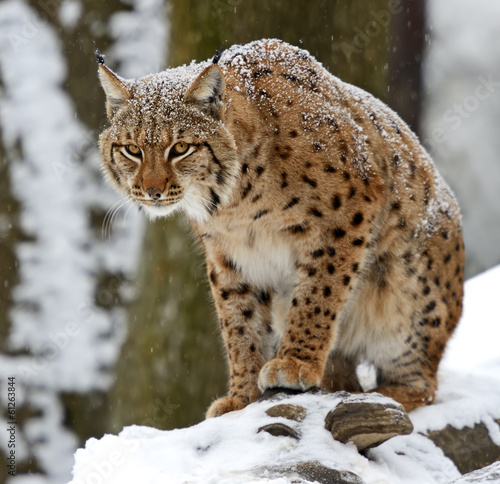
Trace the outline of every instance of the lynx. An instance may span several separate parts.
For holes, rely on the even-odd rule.
[[[135,80],[124,79],[112,72],[98,55],[100,80],[106,95],[109,124],[99,141],[105,176],[118,191],[138,203],[150,217],[164,217],[178,211],[185,213],[206,255],[207,270],[228,361],[230,379],[228,395],[214,401],[206,413],[209,417],[244,408],[268,388],[281,387],[303,391],[316,386],[331,391],[363,392],[355,370],[361,361],[374,365],[377,375],[376,391],[402,403],[407,411],[434,401],[438,363],[461,314],[464,255],[459,205],[414,134],[394,112],[369,94],[332,76],[307,52],[277,40],[264,40],[230,48],[210,60],[168,70]]]

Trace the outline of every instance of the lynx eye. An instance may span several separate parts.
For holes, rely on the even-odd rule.
[[[184,154],[188,151],[190,145],[184,142],[177,142],[173,147],[171,151],[173,156],[178,156]]]
[[[133,144],[127,144],[129,145],[125,145],[125,148],[126,152],[132,156],[137,157],[141,157],[141,150],[137,145]]]

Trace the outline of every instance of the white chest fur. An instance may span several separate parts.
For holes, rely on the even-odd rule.
[[[262,229],[256,230],[251,226],[240,230],[236,230],[225,239],[224,248],[228,256],[236,265],[247,282],[256,287],[264,289],[271,289],[278,294],[283,295],[291,292],[295,284],[295,257],[291,246],[276,234]]]
[[[297,282],[296,259],[293,248],[275,232],[267,230],[263,227],[256,228],[251,225],[244,227],[232,228],[219,238],[226,257],[232,261],[241,273],[244,282],[249,284],[258,289],[272,291],[272,320],[276,336],[281,337],[285,328],[286,319],[291,302],[292,294]]]

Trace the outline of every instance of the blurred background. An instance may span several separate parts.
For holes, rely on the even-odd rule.
[[[120,204],[119,199],[100,179],[97,135],[106,125],[104,97],[96,77],[95,45],[106,55],[107,64],[124,77],[136,77],[212,56],[218,48],[274,36],[306,49],[319,59],[332,73],[371,92],[394,108],[416,131],[457,196],[462,209],[467,253],[466,271],[468,278],[500,262],[500,130],[500,3],[496,0],[304,0],[267,2],[262,0],[28,0],[1,0],[0,5],[0,399],[4,420],[8,421],[8,377],[16,377],[16,478],[8,476],[6,462],[10,433],[0,429],[0,481],[21,484],[59,484],[69,481],[75,451],[90,438],[120,432],[124,425],[138,424],[167,429],[199,423],[212,399],[226,391],[226,368],[205,275],[203,259],[182,217],[147,223],[134,207]]]

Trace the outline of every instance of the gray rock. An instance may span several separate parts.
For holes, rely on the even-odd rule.
[[[284,424],[280,423],[273,423],[259,428],[258,432],[264,431],[276,437],[281,436],[285,436],[294,438],[298,440],[300,439],[300,433],[296,430]]]
[[[266,414],[272,417],[281,417],[298,422],[300,422],[304,420],[307,414],[306,410],[300,406],[289,404],[278,404],[266,410]]]
[[[443,450],[444,454],[452,460],[460,472],[464,474],[488,465],[500,460],[500,447],[495,444],[489,436],[489,432],[484,424],[481,423],[472,428],[466,427],[461,429],[457,429],[449,425],[442,430],[429,432],[428,437],[439,447]],[[500,420],[496,421],[500,424]]]
[[[339,404],[333,411],[329,412],[325,420],[325,428],[332,433],[333,438],[343,443],[353,442],[359,451],[377,446],[391,438],[400,435],[406,435],[412,432],[413,426],[407,414],[402,406],[396,402],[388,403],[386,399],[378,403],[373,400],[373,394],[366,402],[362,402],[362,396],[352,400],[347,400]]]

